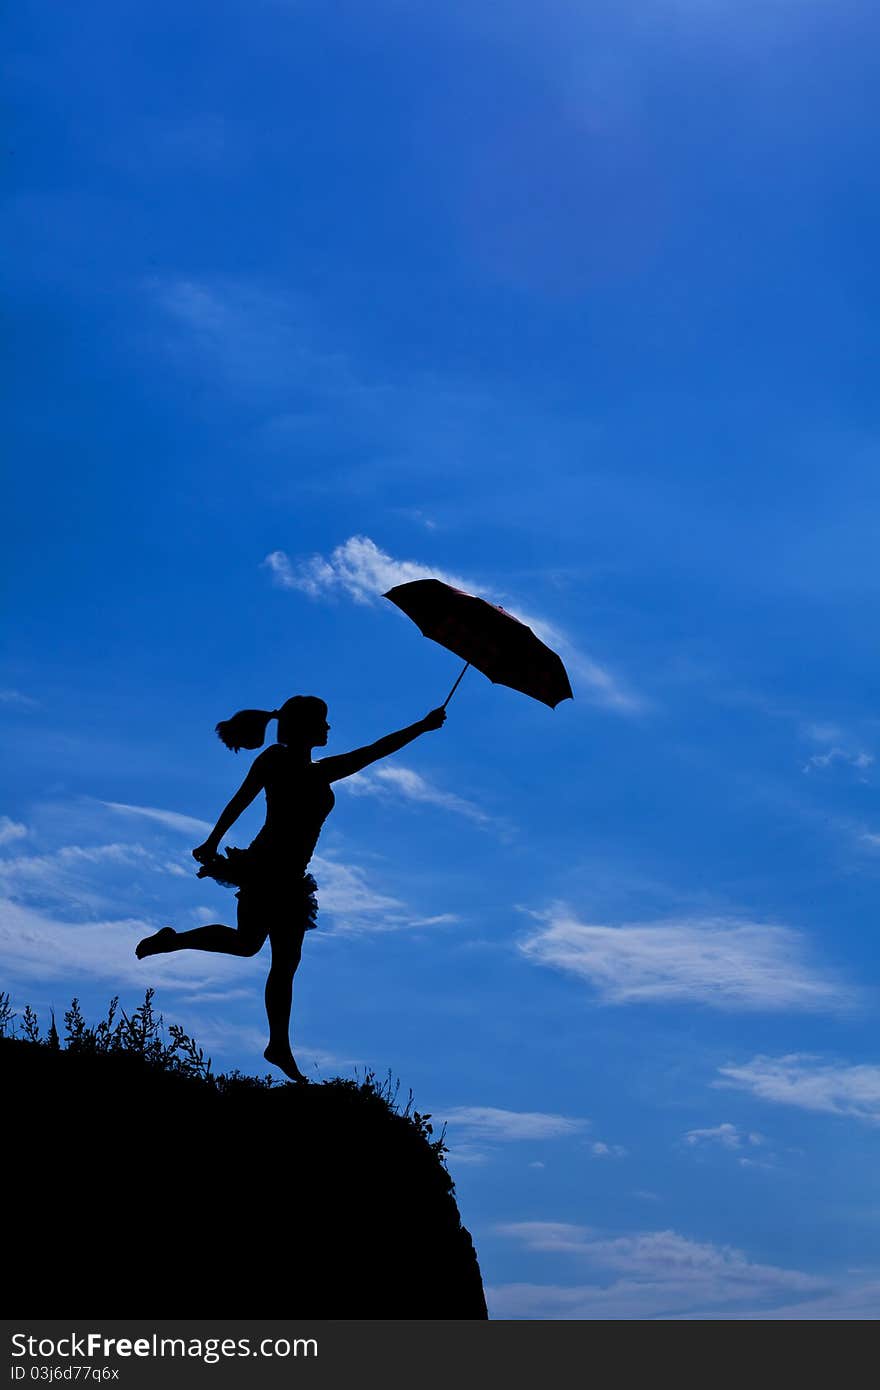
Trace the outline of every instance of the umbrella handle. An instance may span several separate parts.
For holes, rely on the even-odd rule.
[[[455,683],[440,708],[445,709],[471,663],[466,662]]]

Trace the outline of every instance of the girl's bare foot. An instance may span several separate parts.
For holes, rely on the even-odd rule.
[[[139,960],[147,956],[166,952],[171,949],[171,941],[176,935],[175,930],[168,925],[151,936],[143,939],[136,947],[136,955]]]
[[[288,1078],[296,1082],[307,1083],[308,1079],[299,1069],[290,1049],[273,1048],[271,1044],[264,1051],[265,1059],[283,1071]]]

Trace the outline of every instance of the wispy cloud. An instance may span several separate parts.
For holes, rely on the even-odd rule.
[[[41,982],[82,978],[113,981],[114,986],[128,986],[143,989],[145,982],[173,989],[213,988],[226,982],[240,988],[242,972],[259,973],[260,966],[254,961],[228,958],[212,953],[181,952],[150,958],[148,975],[133,953],[138,940],[156,930],[159,922],[132,917],[89,921],[60,920],[45,909],[39,909],[8,899],[0,899],[0,950],[10,979]]]
[[[36,699],[16,689],[10,688],[2,688],[0,691],[0,704],[15,706],[22,708],[37,708],[40,703]]]
[[[311,865],[319,885],[318,894],[320,910],[331,918],[333,931],[339,933],[362,933],[425,929],[452,924],[459,919],[453,914],[424,915],[415,911],[404,901],[374,888],[365,870],[356,865],[343,863],[334,858],[315,855]]]
[[[127,804],[102,801],[100,804],[113,811],[127,815],[147,818],[173,831],[177,831],[189,835],[207,835],[212,829],[211,823],[188,815],[159,808],[144,807]]]
[[[634,714],[644,709],[646,703],[605,668],[578,649],[567,634],[544,618],[529,614],[516,602],[494,592],[478,581],[454,575],[438,567],[412,560],[397,560],[384,551],[368,536],[352,536],[333,550],[328,557],[316,555],[295,562],[282,550],[272,551],[263,562],[278,587],[302,591],[312,598],[345,596],[360,604],[374,604],[390,587],[424,578],[434,578],[507,607],[562,656],[576,686],[575,691],[585,689],[593,700],[622,714]]]
[[[119,872],[139,868],[144,874],[157,873],[185,878],[188,872],[175,860],[137,843],[125,841],[93,845],[64,845],[48,853],[0,857],[0,887],[13,898],[39,904],[47,902],[62,903],[66,911],[103,910],[111,907],[120,886]]]
[[[354,795],[387,797],[398,796],[411,801],[437,807],[462,816],[484,826],[491,824],[493,820],[471,801],[440,789],[412,769],[397,765],[393,767],[382,767],[360,773],[346,779],[340,785]]]
[[[684,1140],[689,1146],[716,1145],[729,1150],[741,1150],[747,1146],[758,1146],[764,1143],[764,1137],[756,1132],[744,1133],[731,1123],[724,1122],[716,1126],[704,1128],[695,1128],[685,1133]]]
[[[769,1320],[778,1321],[799,1320],[810,1321],[823,1320],[844,1321],[865,1320],[876,1321],[880,1315],[880,1281],[872,1280],[864,1283],[854,1283],[850,1286],[837,1289],[827,1295],[770,1309],[729,1310],[725,1315],[726,1320]]]
[[[146,292],[176,330],[175,340],[165,346],[189,367],[202,370],[223,381],[226,389],[242,396],[281,403],[300,401],[303,392],[328,402],[341,396],[353,403],[359,395],[368,396],[367,388],[353,375],[344,355],[321,347],[309,309],[302,299],[255,283],[220,277],[212,280],[181,277],[154,278],[145,286]]]
[[[823,753],[812,755],[802,770],[806,773],[813,771],[826,769],[836,764],[844,764],[862,772],[872,765],[875,760],[874,755],[864,750],[853,750],[834,745]]]
[[[802,936],[788,928],[735,919],[693,918],[614,926],[584,924],[561,904],[543,914],[534,914],[546,924],[520,943],[519,948],[528,960],[564,971],[592,985],[601,1003],[616,1004],[687,1002],[728,1010],[825,1010],[853,1003],[853,992],[820,973],[808,962]]]
[[[455,1130],[460,1130],[464,1138],[502,1142],[556,1139],[579,1133],[588,1126],[588,1120],[541,1112],[521,1112],[489,1107],[455,1107],[443,1113],[445,1120]]]
[[[597,1281],[570,1286],[525,1284],[506,1285],[490,1290],[491,1315],[502,1318],[581,1319],[635,1319],[659,1317],[749,1301],[758,1304],[825,1292],[829,1282],[795,1270],[751,1262],[743,1252],[731,1247],[695,1242],[671,1230],[638,1233],[609,1238],[586,1227],[563,1223],[523,1222],[499,1226],[500,1233],[520,1241],[529,1251],[574,1257],[597,1272]],[[599,1282],[604,1271],[613,1276],[610,1283]]]
[[[413,456],[425,474],[437,473],[448,479],[451,466],[467,472],[472,488],[476,479],[468,458],[478,447],[484,460],[499,453],[507,467],[507,453],[497,442],[506,436],[520,440],[522,421],[511,421],[510,405],[473,384],[440,379],[435,371],[377,373],[373,362],[363,363],[340,345],[339,327],[325,325],[323,307],[285,286],[225,277],[158,277],[148,282],[144,290],[173,331],[163,339],[163,348],[187,370],[208,374],[228,391],[271,408],[262,436],[269,448],[290,447],[290,442],[318,434],[321,444],[353,437],[375,447],[381,458],[368,465],[336,464],[334,480],[343,479],[348,492],[362,492],[378,477],[405,476],[411,489]],[[310,489],[327,487],[330,482],[324,468],[308,473]],[[545,437],[552,421],[542,418],[538,426]],[[418,518],[430,530],[434,521],[422,514]]]
[[[489,1162],[497,1145],[510,1143],[560,1140],[581,1133],[589,1124],[588,1120],[549,1113],[513,1111],[494,1107],[460,1106],[444,1112],[442,1117],[449,1128],[449,1153],[454,1163],[483,1164]]]
[[[880,1065],[852,1065],[823,1061],[820,1057],[808,1054],[788,1054],[779,1057],[757,1056],[745,1065],[728,1065],[718,1069],[722,1079],[714,1084],[748,1091],[759,1099],[812,1111],[850,1117],[874,1124],[880,1124]]]
[[[609,1144],[603,1141],[594,1141],[589,1146],[591,1156],[595,1159],[621,1159],[627,1155],[627,1151],[625,1147],[617,1144]]]
[[[4,815],[0,817],[0,845],[11,843],[27,836],[28,832],[27,828],[24,824],[14,821],[9,817]]]
[[[377,915],[400,911],[405,906],[398,898],[378,892],[370,885],[364,872],[360,869],[323,856],[315,856],[312,866],[320,882],[320,900],[322,908],[334,914],[351,927],[363,927],[369,925]]]

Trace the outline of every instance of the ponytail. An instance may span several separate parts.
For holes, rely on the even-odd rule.
[[[250,709],[237,712],[231,719],[219,723],[215,726],[217,735],[227,748],[237,753],[240,748],[252,750],[262,746],[266,736],[266,729],[270,720],[277,717],[278,711],[270,711]]]

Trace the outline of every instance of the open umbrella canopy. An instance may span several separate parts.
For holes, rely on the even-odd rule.
[[[412,619],[424,634],[477,668],[494,683],[503,684],[530,696],[553,708],[562,700],[573,697],[569,679],[560,657],[542,642],[529,627],[504,609],[435,579],[423,579],[395,586],[384,595]]]

